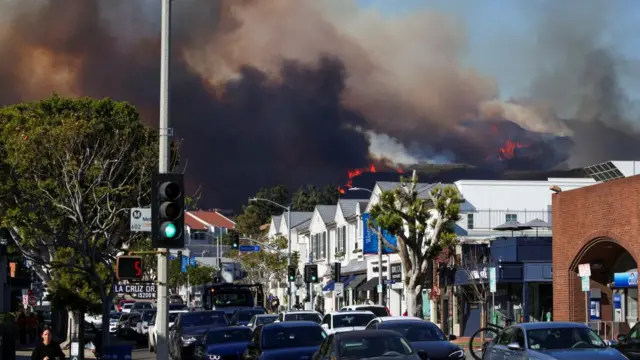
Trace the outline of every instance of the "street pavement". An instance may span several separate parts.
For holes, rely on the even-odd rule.
[[[141,346],[132,341],[123,340],[117,337],[112,336],[112,344],[117,345],[131,345],[135,347],[132,353],[132,360],[155,360],[157,356],[153,353],[149,352],[146,345]],[[31,360],[31,355],[34,347],[30,347],[32,348],[17,350],[16,353],[16,360]],[[85,359],[89,360],[95,358],[90,350],[85,350]],[[69,359],[69,350],[65,351],[66,359]]]

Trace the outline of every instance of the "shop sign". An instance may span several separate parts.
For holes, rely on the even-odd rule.
[[[630,272],[618,273],[614,273],[614,288],[638,288],[638,271],[628,271]]]
[[[391,279],[397,281],[397,282],[401,282],[402,280],[402,265],[400,264],[392,264],[391,267]]]
[[[475,270],[469,271],[469,278],[472,279],[476,280],[481,279],[487,279],[488,277],[488,275],[487,268],[484,268],[480,270]]]

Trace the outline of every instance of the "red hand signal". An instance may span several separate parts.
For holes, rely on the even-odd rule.
[[[134,263],[134,267],[136,271],[136,275],[137,277],[141,277],[142,275],[141,262],[139,261],[135,261]]]

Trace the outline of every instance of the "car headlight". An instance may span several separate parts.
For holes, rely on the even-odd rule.
[[[450,354],[449,357],[449,358],[454,359],[464,358],[464,352],[461,348],[460,350],[455,351]]]
[[[208,355],[209,360],[220,360],[221,358],[221,356],[219,355]]]

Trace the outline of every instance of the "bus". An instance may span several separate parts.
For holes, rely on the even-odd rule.
[[[257,299],[262,299],[263,295],[262,284],[256,284],[251,285],[243,284],[219,283],[206,286],[202,295],[202,305],[205,310],[219,310],[224,311],[227,316],[232,315],[236,310],[256,308]]]

